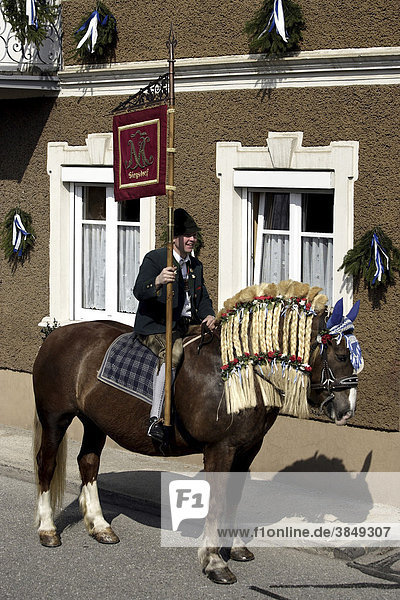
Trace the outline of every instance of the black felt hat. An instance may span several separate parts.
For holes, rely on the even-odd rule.
[[[182,208],[179,208],[174,211],[174,237],[177,237],[181,235],[186,235],[190,236],[200,231],[200,229],[197,225],[193,218]]]

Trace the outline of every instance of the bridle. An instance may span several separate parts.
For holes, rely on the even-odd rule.
[[[323,400],[319,408],[320,412],[322,412],[325,405],[334,399],[334,392],[354,388],[356,388],[358,384],[358,379],[357,375],[353,375],[337,378],[328,363],[327,356],[327,343],[324,343],[322,353],[322,367],[320,383],[312,383],[311,388],[312,390],[328,392],[328,397]],[[311,348],[313,352],[321,342],[316,341]]]

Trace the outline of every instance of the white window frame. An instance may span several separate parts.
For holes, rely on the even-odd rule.
[[[249,245],[249,216],[247,206],[249,191],[264,191],[295,192],[334,189],[333,282],[333,302],[343,296],[345,308],[350,310],[353,294],[352,279],[344,276],[338,269],[346,252],[353,246],[354,208],[354,183],[358,177],[358,153],[359,145],[357,141],[347,141],[331,142],[329,146],[317,147],[302,147],[303,132],[269,132],[266,147],[243,147],[240,142],[218,142],[216,149],[216,170],[220,183],[219,258],[218,305],[246,286],[251,252]]]
[[[104,185],[109,187],[113,185],[113,168],[112,133],[96,133],[88,135],[85,146],[70,146],[65,142],[49,142],[48,149],[47,170],[50,177],[50,235],[49,314],[44,317],[39,325],[52,324],[55,318],[61,325],[78,320],[74,310],[75,292],[75,233],[74,229],[75,217],[74,213],[75,185]],[[156,201],[155,197],[141,199],[140,223],[140,260],[149,251],[155,247],[155,219]],[[118,312],[117,320],[133,325],[135,316]],[[81,317],[87,319],[110,318],[104,311],[92,311],[93,315],[88,314]],[[115,314],[111,318],[115,318]]]

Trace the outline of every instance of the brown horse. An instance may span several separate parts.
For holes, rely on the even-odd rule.
[[[83,422],[84,434],[78,462],[83,485],[79,500],[88,532],[101,543],[117,543],[119,539],[103,516],[97,493],[97,480],[100,457],[107,435],[125,449],[147,455],[160,455],[158,445],[146,435],[150,405],[97,380],[97,372],[107,349],[117,336],[132,330],[127,326],[116,322],[99,321],[72,324],[56,329],[43,343],[34,365],[33,376],[37,412],[35,436],[38,483],[38,501],[37,518],[40,541],[44,546],[55,547],[61,544],[53,519],[53,512],[62,495],[63,470],[65,466],[65,433],[75,415]],[[205,472],[247,472],[262,444],[264,437],[277,418],[279,407],[266,407],[258,383],[254,384],[254,406],[229,415],[224,402],[224,384],[221,378],[221,353],[219,336],[215,335],[210,343],[198,351],[198,343],[189,343],[185,348],[183,363],[177,375],[174,398],[175,420],[170,453],[173,457],[203,451]],[[323,405],[326,414],[340,425],[355,413],[355,382],[345,385],[353,370],[345,343],[326,342],[323,355],[319,351],[318,332],[325,327],[327,313],[324,307],[312,320],[311,341],[316,348],[310,359],[312,365],[311,382],[317,386],[311,390],[309,401],[315,407]],[[219,516],[224,512],[225,492],[222,478],[212,495],[204,533],[204,544],[198,555],[207,577],[218,583],[234,583],[236,579],[214,543]],[[251,560],[255,556],[238,540],[234,540],[229,556],[235,560]],[[329,377],[329,388],[324,381],[328,367],[336,383]]]

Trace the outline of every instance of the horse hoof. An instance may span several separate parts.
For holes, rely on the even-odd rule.
[[[99,543],[106,544],[116,544],[120,542],[119,538],[114,532],[111,528],[108,528],[102,531],[93,533],[92,535]]]
[[[59,535],[54,531],[41,531],[40,533],[39,531],[40,542],[43,546],[48,547],[56,547],[61,546],[61,540]]]
[[[244,547],[235,547],[237,548],[232,548],[230,552],[230,558],[235,561],[244,562],[246,562],[254,560],[255,556],[254,555],[248,548]]]
[[[223,567],[225,568],[215,569],[206,573],[208,578],[215,583],[220,584],[228,585],[233,584],[237,582],[236,576],[232,573],[228,567]]]

